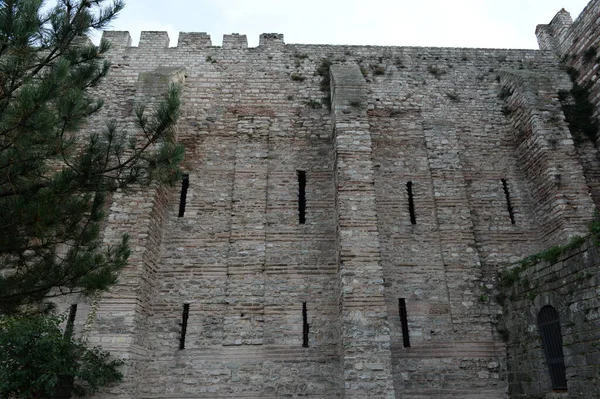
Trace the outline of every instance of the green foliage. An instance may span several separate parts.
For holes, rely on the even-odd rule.
[[[501,306],[504,306],[507,296],[503,293],[501,292],[497,294],[495,298],[497,303]]]
[[[579,248],[585,243],[586,239],[586,237],[580,236],[572,236],[570,240],[563,248],[563,253],[569,252],[572,250]]]
[[[596,211],[594,219],[589,223],[588,224],[588,228],[590,232],[590,236],[594,239],[595,244],[598,245],[600,244],[600,217],[598,213],[598,211]]]
[[[394,65],[399,69],[403,69],[406,68],[403,61],[400,57],[396,57],[394,61]]]
[[[368,70],[364,67],[362,66],[363,65],[359,66],[359,68],[363,77],[367,78],[369,74]]]
[[[510,334],[508,330],[506,329],[497,329],[498,332],[502,341],[506,343],[508,342],[510,338]]]
[[[590,236],[594,241],[595,246],[600,246],[600,213],[599,215],[597,211],[594,216],[594,219],[588,224],[588,228],[590,232]]]
[[[372,64],[371,63],[370,68],[372,71],[374,76],[383,75],[385,74],[385,69],[383,66],[374,64]]]
[[[590,225],[590,235],[584,237],[580,236],[573,236],[568,243],[562,246],[554,246],[544,251],[527,257],[521,260],[518,265],[502,272],[499,275],[499,286],[505,288],[509,287],[518,282],[525,288],[528,289],[530,285],[528,278],[520,279],[520,274],[525,270],[543,261],[553,264],[559,261],[562,256],[567,253],[582,246],[589,236],[595,237],[593,229],[597,229],[600,233],[600,221],[596,217]]]
[[[513,94],[513,90],[507,87],[503,86],[500,91],[499,95],[498,95],[501,100],[505,100]]]
[[[441,77],[447,73],[446,71],[436,66],[429,66],[427,69],[427,71],[431,74],[437,79],[441,79]]]
[[[579,76],[580,75],[576,68],[570,66],[565,68],[566,73],[568,74],[572,82],[575,82]]]
[[[315,109],[320,109],[322,108],[322,104],[319,101],[313,100],[312,99],[307,101],[303,104],[308,108]]]
[[[327,106],[328,109],[331,109],[331,105],[330,68],[332,64],[332,60],[325,58],[327,59],[322,59],[320,65],[317,67],[316,74],[321,77],[320,85],[320,89],[324,94],[322,101],[323,104]]]
[[[35,315],[31,316],[7,317],[0,318],[0,398],[35,398],[53,395],[57,386],[66,383],[73,386],[73,393],[80,396],[96,392],[100,387],[120,381],[122,377],[119,367],[124,363],[119,360],[111,360],[108,353],[98,348],[88,349],[84,343],[69,336],[64,336],[59,326],[61,319],[54,316]]]
[[[519,276],[520,272],[527,268],[521,262],[521,265],[502,272],[499,276],[499,285],[502,287],[509,287],[519,280]]]
[[[293,81],[302,82],[307,79],[306,78],[300,74],[296,73],[292,73],[290,76],[290,77]]]
[[[217,63],[217,60],[212,58],[212,57],[213,56],[209,55],[207,56],[206,57],[206,62],[209,62],[215,64],[213,63]]]
[[[563,254],[564,248],[560,246],[554,246],[540,253],[539,256],[540,260],[544,260],[552,264],[557,262],[562,254]]]
[[[593,116],[594,112],[594,106],[589,100],[589,89],[578,84],[574,80],[572,89],[569,91],[562,90],[558,92],[558,97],[572,136],[576,142],[582,142],[585,137],[595,143],[598,137],[598,124]]]
[[[585,237],[577,236],[573,236],[567,245],[561,246],[554,246],[543,251],[537,254],[535,254],[521,260],[520,265],[525,269],[535,265],[541,261],[545,261],[552,264],[558,262],[561,256],[566,253],[581,246],[585,241]]]
[[[534,301],[537,295],[535,292],[531,291],[525,295],[526,299],[527,299],[532,302]]]
[[[454,91],[450,92],[446,92],[446,96],[453,102],[460,102],[460,98],[458,94]]]
[[[129,255],[126,236],[114,246],[104,246],[99,235],[107,195],[119,189],[126,190],[131,184],[172,183],[179,179],[178,163],[183,159],[183,148],[174,142],[174,129],[179,113],[179,87],[172,86],[161,104],[150,110],[139,106],[135,111],[137,131],[127,133],[111,120],[103,131],[80,131],[87,119],[102,108],[102,101],[89,93],[108,73],[110,66],[103,58],[110,45],[103,40],[97,47],[86,39],[91,30],[104,28],[124,6],[122,0],[106,5],[107,1],[62,0],[45,12],[43,0],[13,0],[0,2],[0,210],[0,314],[18,313],[26,305],[35,304],[50,296],[76,292],[88,294],[105,289],[115,282],[119,271],[125,264]]]
[[[294,54],[295,62],[295,67],[298,68],[302,65],[302,63],[304,60],[309,58],[310,57],[306,54],[302,53],[296,53]]]
[[[350,106],[354,108],[358,108],[358,109],[362,107],[362,103],[358,100],[351,100],[349,103]]]
[[[592,46],[583,52],[583,59],[584,63],[589,63],[595,60],[597,56],[597,50],[596,48]]]

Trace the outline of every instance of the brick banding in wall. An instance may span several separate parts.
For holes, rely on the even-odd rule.
[[[556,290],[566,302],[557,307],[563,321],[568,394],[583,398],[594,394],[584,384],[586,377],[597,375],[597,352],[588,342],[594,343],[596,253],[591,247],[555,265],[521,271],[531,286],[515,286],[514,301],[507,295],[504,312],[494,297],[501,291],[496,274],[520,259],[586,234],[600,185],[596,147],[591,143],[573,143],[557,94],[573,85],[554,53],[577,54],[568,64],[579,71],[580,83],[592,81],[595,62],[584,64],[582,54],[600,34],[594,25],[600,0],[593,0],[579,18],[571,23],[562,11],[549,28],[537,28],[543,50],[532,50],[345,46],[286,44],[281,34],[261,34],[259,47],[249,48],[246,35],[224,35],[223,46],[214,46],[206,33],[181,33],[177,47],[168,47],[169,39],[165,32],[144,32],[138,46],[132,46],[128,32],[105,32],[104,37],[114,43],[107,57],[112,65],[111,74],[95,90],[106,99],[106,106],[88,128],[101,129],[106,118],[117,116],[125,126],[133,125],[136,104],[155,105],[170,82],[182,84],[181,114],[174,138],[185,146],[186,188],[154,186],[113,195],[103,235],[106,244],[116,244],[124,232],[130,233],[132,254],[116,285],[91,303],[77,302],[88,342],[101,345],[128,362],[123,383],[99,393],[97,397],[144,398],[177,397],[221,398],[340,397],[406,398],[453,397],[501,399],[548,394],[549,378],[530,314],[535,302]],[[495,325],[499,313],[508,330],[525,338],[522,342],[510,336],[507,343]],[[183,330],[181,304],[193,304],[190,320]],[[598,110],[595,79],[589,91]],[[410,314],[401,315],[399,298],[403,298]],[[577,338],[571,322],[585,327]]]

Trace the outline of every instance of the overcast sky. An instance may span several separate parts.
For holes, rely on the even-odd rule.
[[[355,44],[415,46],[514,48],[538,48],[535,33],[536,24],[547,24],[562,7],[570,12],[574,20],[587,4],[588,0],[294,0],[126,0],[127,6],[120,16],[112,25],[112,30],[126,30],[130,32],[136,45],[142,30],[168,31],[172,46],[176,45],[178,32],[206,32],[211,35],[213,45],[221,45],[223,34],[235,33],[246,34],[250,47],[257,46],[260,33],[283,33],[285,43],[322,44]]]

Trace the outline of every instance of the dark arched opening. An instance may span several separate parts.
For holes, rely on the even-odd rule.
[[[562,391],[567,391],[567,386],[566,373],[563,350],[562,338],[559,315],[557,311],[551,306],[544,306],[540,311],[538,315],[538,325],[542,341],[542,345],[545,355],[551,379],[553,390]]]

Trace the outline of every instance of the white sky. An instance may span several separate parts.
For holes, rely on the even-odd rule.
[[[562,7],[570,12],[574,21],[589,0],[306,0],[126,0],[126,8],[112,25],[111,30],[126,30],[130,32],[136,45],[142,30],[168,31],[172,46],[176,45],[178,32],[206,32],[211,35],[213,45],[221,45],[223,34],[235,33],[246,34],[251,47],[257,46],[260,33],[283,33],[285,43],[322,44],[332,44],[463,47],[512,48],[538,48],[535,33],[536,24],[547,24]]]

